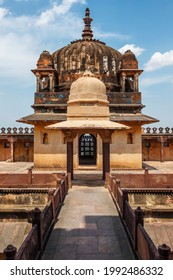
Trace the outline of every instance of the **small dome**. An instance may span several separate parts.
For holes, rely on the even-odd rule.
[[[109,119],[110,113],[109,114],[109,109],[106,92],[106,88],[103,82],[101,81],[97,78],[89,71],[85,71],[84,75],[76,80],[76,81],[72,83],[70,90],[70,92],[67,110],[67,118],[86,119],[91,119],[95,118],[104,119]]]
[[[52,56],[49,52],[45,50],[46,51],[43,51],[40,55],[39,59],[37,63],[37,67],[40,68],[52,68],[53,66],[53,60]]]
[[[122,58],[121,70],[122,69],[138,69],[138,61],[135,56],[135,55],[131,50],[127,50],[124,54]]]
[[[102,81],[95,77],[94,76],[90,71],[85,71],[85,72],[82,77],[78,79],[74,82],[72,83],[70,91],[69,101],[80,100],[86,100],[90,99],[90,101],[95,100],[101,100],[105,101],[107,100],[106,91],[106,87]]]
[[[136,60],[136,56],[135,55],[131,50],[127,50],[124,54],[122,58],[123,59],[132,59]]]

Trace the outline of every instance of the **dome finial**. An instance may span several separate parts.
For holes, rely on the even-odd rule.
[[[85,14],[85,18],[83,19],[85,24],[85,25],[82,35],[83,39],[85,40],[89,39],[87,40],[92,40],[93,35],[93,31],[91,29],[91,23],[93,20],[94,19],[90,18],[90,12],[89,8],[86,8]]]

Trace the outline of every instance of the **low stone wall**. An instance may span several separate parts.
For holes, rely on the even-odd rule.
[[[10,260],[14,259],[17,260],[29,260],[40,259],[45,247],[50,234],[57,219],[60,210],[63,204],[63,202],[68,191],[69,185],[69,178],[67,174],[63,178],[59,183],[57,189],[50,189],[48,193],[48,202],[42,212],[38,207],[36,209],[30,212],[32,224],[32,228],[21,245],[17,252],[17,248],[12,245],[8,245],[4,251],[4,258]]]
[[[113,176],[107,176],[108,182],[108,187],[114,201],[115,201],[124,225],[127,231],[133,248],[137,255],[139,259],[148,260],[162,260],[171,259],[172,255],[169,253],[172,253],[170,247],[164,244],[160,245],[157,248],[154,243],[148,234],[144,227],[144,214],[143,210],[139,207],[134,211],[129,203],[129,194],[132,190],[132,192],[150,191],[146,189],[143,190],[135,188],[131,189],[125,189],[121,188],[121,184],[120,180],[115,180]],[[156,193],[163,190],[155,189]],[[171,192],[167,190],[169,192],[172,194]]]
[[[115,173],[117,174],[112,173],[111,175],[113,176],[115,180],[120,180],[122,189],[123,188],[167,188],[173,188],[173,174],[166,174],[162,173],[158,174],[149,174],[148,170],[145,170],[143,174],[139,174],[135,173],[131,174],[125,173],[126,174],[120,173]]]
[[[59,173],[49,173],[51,174],[45,173],[41,173],[39,174],[33,173],[31,169],[30,170],[29,168],[28,173],[24,174],[17,173],[13,174],[5,173],[0,173],[0,188],[7,188],[14,187],[18,188],[23,187],[37,188],[42,187],[56,187],[58,183],[58,179],[59,180],[63,179],[64,175],[65,174]]]

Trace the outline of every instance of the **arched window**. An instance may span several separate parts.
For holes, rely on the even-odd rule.
[[[132,133],[128,133],[127,138],[127,144],[133,144],[133,137]]]
[[[43,144],[48,144],[48,135],[49,134],[45,133],[43,135]]]

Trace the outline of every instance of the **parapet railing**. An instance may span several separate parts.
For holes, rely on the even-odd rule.
[[[159,127],[160,128],[152,127],[154,128],[146,127],[148,128],[143,128],[143,132],[141,132],[145,135],[146,134],[173,134],[173,128],[165,127],[167,128]]]
[[[24,127],[26,128],[20,127],[19,128],[13,127],[14,128],[9,127],[7,128],[3,127],[1,128],[0,129],[0,134],[6,134],[4,135],[15,134],[34,134],[34,129],[33,127],[29,128],[31,127]]]
[[[27,173],[8,173],[8,172],[0,174],[0,193],[3,192],[9,192],[11,193],[18,190],[20,192],[37,191],[37,189],[52,188],[56,188],[60,181],[65,177],[65,173],[63,172],[46,173],[42,172],[43,173],[37,173],[37,171],[33,171],[33,167],[29,167],[31,168],[28,168]],[[68,184],[70,185],[71,179],[70,180],[70,175],[68,172],[69,180]]]
[[[60,181],[56,190],[50,189],[48,195],[48,203],[42,212],[39,208],[37,208],[31,212],[32,222],[32,228],[23,242],[18,251],[12,244],[8,245],[4,251],[5,259],[8,260],[31,260],[40,259],[42,255],[51,232],[57,219],[59,212],[63,204],[63,202],[68,191],[68,174],[66,174],[64,178]]]
[[[8,128],[3,127],[1,128],[0,129],[0,134],[34,134],[34,127],[18,127],[20,128],[14,127],[6,127]],[[157,128],[156,127],[150,128],[151,127],[142,128],[144,136],[146,134],[173,134],[173,127],[171,128],[167,127],[165,128],[161,127]]]
[[[131,207],[128,200],[128,196],[129,190],[127,189],[122,189],[120,185],[120,180],[115,180],[114,176],[109,174],[107,178],[108,180],[108,187],[113,199],[117,206],[120,216],[127,231],[133,248],[136,254],[139,259],[148,260],[156,260],[163,259],[167,260],[171,258],[170,257],[171,252],[170,247],[165,244],[160,245],[157,249],[144,227],[144,213],[139,206],[134,212]]]

